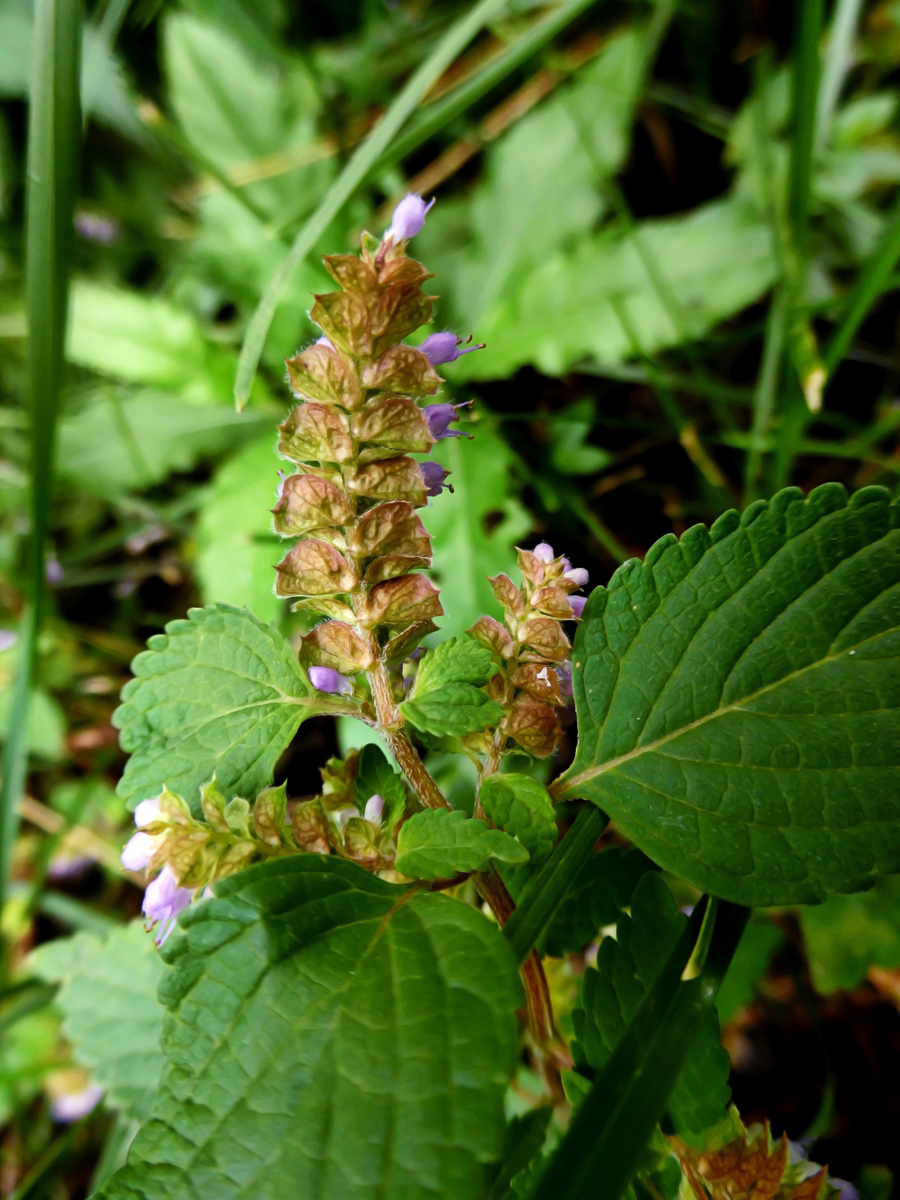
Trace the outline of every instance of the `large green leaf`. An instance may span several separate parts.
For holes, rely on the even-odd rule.
[[[492,858],[508,863],[526,862],[529,852],[512,837],[502,831],[491,829],[484,820],[469,818],[461,810],[433,809],[414,814],[401,828],[397,845],[396,867],[401,872],[412,877],[432,880],[452,877],[459,872],[486,871]]]
[[[156,993],[165,968],[140,919],[110,932],[104,939],[86,932],[48,942],[32,953],[28,964],[42,979],[61,984],[54,1002],[63,1014],[63,1032],[72,1046],[75,1061],[90,1069],[93,1081],[104,1088],[106,1103],[122,1112],[127,1119],[148,1120],[163,1064],[160,1042],[164,1011]]]
[[[263,620],[276,620],[284,610],[284,602],[274,594],[274,566],[282,556],[272,531],[271,509],[277,499],[279,462],[274,450],[275,436],[270,429],[269,434],[253,441],[220,467],[201,511],[197,529],[198,556],[197,571],[204,598],[209,602],[222,601],[248,608]]]
[[[288,1196],[314,1200],[477,1200],[485,1194],[489,1164],[500,1157],[504,1133],[503,1098],[516,1058],[515,1008],[521,995],[513,959],[498,929],[473,908],[447,897],[385,883],[351,864],[311,855],[272,861],[219,883],[216,896],[182,915],[182,929],[163,952],[174,968],[160,992],[170,1011],[163,1034],[167,1063],[152,1119],[138,1135],[127,1164],[102,1193],[109,1199],[184,1200],[191,1198],[281,1200]]]
[[[238,794],[252,798],[271,781],[275,763],[305,717],[334,709],[333,700],[311,687],[288,642],[273,628],[246,611],[222,604],[189,610],[188,619],[169,622],[165,633],[150,638],[147,649],[131,664],[135,677],[122,689],[123,702],[112,719],[121,731],[121,745],[132,754],[117,790],[131,803],[159,793],[164,783],[190,803],[197,804],[199,787],[215,773],[218,787],[228,797]]]
[[[577,1040],[574,1049],[577,1063],[599,1070],[607,1064],[687,924],[662,878],[654,872],[641,877],[631,901],[631,915],[620,914],[615,938],[607,937],[601,942],[596,969],[585,972],[581,1007],[573,1016]],[[730,1099],[728,1055],[719,1044],[717,1015],[713,1006],[709,1005],[699,1025],[698,1036],[669,1096],[668,1110],[676,1131],[683,1135],[699,1134],[723,1120]]]
[[[757,300],[771,284],[776,272],[768,225],[753,205],[740,198],[709,203],[688,215],[642,222],[634,234],[617,227],[584,238],[571,249],[554,254],[527,276],[520,288],[508,291],[478,326],[477,336],[488,343],[488,349],[460,360],[457,373],[463,378],[499,378],[530,362],[545,373],[559,376],[581,360],[608,365],[705,335],[715,324]],[[661,294],[655,274],[661,275],[668,295]]]
[[[59,433],[59,474],[86,493],[104,497],[147,488],[166,478],[173,471],[189,471],[199,458],[215,454],[258,432],[262,418],[255,414],[237,414],[233,408],[220,405],[187,403],[175,394],[142,388],[133,392],[111,387],[92,396],[79,411],[62,420]]]
[[[433,577],[442,589],[441,598],[445,613],[440,625],[444,634],[458,634],[470,626],[484,613],[500,615],[487,576],[515,572],[517,560],[512,547],[530,531],[531,519],[515,496],[510,476],[515,459],[505,442],[493,431],[486,420],[472,426],[474,440],[450,438],[440,442],[430,454],[452,472],[448,481],[455,488],[431,500],[421,516],[433,540]]]
[[[828,892],[864,889],[874,872],[900,871],[900,669],[900,510],[883,488],[865,488],[849,499],[840,485],[825,485],[805,498],[790,488],[743,513],[725,513],[711,528],[694,526],[678,542],[671,534],[651,548],[643,564],[632,560],[591,596],[572,653],[580,737],[576,757],[556,795],[591,799],[613,818],[624,834],[664,868],[719,896],[750,905],[820,902]]]

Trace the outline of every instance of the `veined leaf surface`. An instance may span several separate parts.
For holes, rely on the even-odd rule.
[[[574,647],[574,683],[579,722],[579,752],[557,791],[557,798],[585,796],[610,814],[624,834],[664,868],[717,895],[747,905],[815,903],[830,893],[865,888],[874,872],[900,871],[900,663],[900,509],[883,488],[864,488],[849,499],[840,485],[825,485],[805,499],[796,488],[719,519],[709,531],[697,525],[678,540],[668,535],[651,548],[644,563],[628,562],[590,598]]]
[[[162,1039],[167,1058],[153,1117],[138,1135],[127,1164],[102,1193],[109,1200],[281,1199],[289,1195],[311,1200],[478,1200],[487,1190],[489,1164],[500,1159],[504,1136],[503,1096],[516,1062],[516,1021],[520,987],[512,955],[498,929],[473,909],[447,897],[384,882],[347,863],[312,855],[274,860],[219,883],[216,897],[189,910],[180,918],[183,929],[163,952],[174,968],[160,989],[169,1010]]]
[[[236,794],[251,798],[271,782],[275,763],[306,716],[329,710],[329,699],[311,687],[286,639],[246,610],[222,604],[190,610],[188,619],[169,622],[165,634],[154,636],[132,665],[135,676],[122,690],[123,703],[113,717],[121,732],[121,745],[132,754],[117,790],[131,802],[160,793],[164,783],[191,803],[198,802],[198,788],[215,774],[218,787],[228,798]]]

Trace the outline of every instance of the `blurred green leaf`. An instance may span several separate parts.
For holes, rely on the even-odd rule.
[[[478,337],[489,343],[486,350],[459,360],[457,373],[464,378],[497,378],[529,362],[547,374],[560,375],[579,362],[614,365],[635,355],[633,341],[616,312],[616,305],[624,306],[645,356],[683,341],[686,333],[675,325],[631,237],[615,228],[578,242],[571,251],[555,254],[530,273],[519,289],[512,289],[477,326]],[[685,216],[642,222],[637,226],[652,258],[662,266],[668,288],[676,300],[691,339],[700,338],[716,324],[757,300],[771,284],[776,274],[769,229],[752,205],[735,198],[708,204]]]
[[[239,442],[253,437],[263,425],[271,425],[271,418],[255,413],[238,414],[229,406],[191,404],[172,394],[143,388],[132,393],[112,387],[92,395],[78,413],[66,417],[60,424],[59,475],[88,494],[108,497],[149,488],[175,471],[189,471],[200,458],[217,454]]]
[[[279,461],[275,455],[275,434],[271,432],[253,441],[220,466],[201,510],[196,532],[198,552],[197,572],[204,599],[208,602],[223,601],[248,608],[264,621],[277,621],[285,610],[285,603],[274,594],[274,566],[282,556],[282,550],[272,532],[271,510],[277,497]]]
[[[516,497],[511,473],[516,458],[506,443],[485,420],[466,428],[474,430],[474,440],[452,438],[441,441],[430,454],[452,472],[447,481],[455,489],[430,500],[421,517],[433,540],[433,577],[442,590],[441,599],[446,614],[441,622],[442,635],[459,635],[485,613],[497,615],[497,605],[486,576],[516,570],[515,544],[529,532],[532,520]]]
[[[19,1019],[8,1029],[4,1029],[0,1044],[0,1123],[6,1124],[15,1113],[22,1110],[40,1090],[43,1075],[61,1066],[58,1053],[59,1019],[54,1013],[45,1008]]]
[[[57,938],[32,952],[28,964],[41,979],[62,984],[54,1002],[63,1015],[63,1033],[72,1046],[74,1060],[91,1071],[92,1081],[104,1088],[105,1102],[131,1120],[148,1119],[164,1059],[159,1045],[165,1011],[157,998],[157,987],[166,970],[152,939],[139,919],[102,937],[82,932],[68,938]]]
[[[872,890],[853,895],[835,895],[820,905],[800,909],[800,917],[813,983],[822,995],[856,987],[862,983],[870,965],[891,969],[900,967],[900,877],[876,877]]]
[[[37,687],[32,690],[29,698],[26,732],[27,752],[49,762],[58,762],[67,758],[66,739],[67,725],[65,715],[59,703],[44,689]],[[12,688],[8,684],[0,690],[0,740],[5,740],[10,723],[10,707],[13,700]]]
[[[721,1023],[731,1020],[739,1010],[749,1004],[756,996],[756,986],[763,978],[773,955],[785,940],[784,931],[768,920],[760,918],[749,922],[716,998],[716,1005]]]
[[[596,422],[595,401],[589,396],[569,406],[560,413],[555,415],[548,427],[549,455],[551,465],[562,474],[577,475],[593,474],[605,468],[612,460],[612,454],[598,447],[585,444]]]

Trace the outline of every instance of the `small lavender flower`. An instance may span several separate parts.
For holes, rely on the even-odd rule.
[[[118,222],[111,218],[98,214],[79,210],[74,217],[74,227],[79,236],[86,240],[102,244],[109,244],[115,241],[119,234],[120,228]]]
[[[422,411],[429,431],[434,439],[439,440],[450,437],[471,436],[464,434],[460,431],[453,431],[448,428],[450,423],[459,419],[458,406],[448,403],[440,403],[425,406]]]
[[[580,619],[587,601],[586,597],[571,595],[568,599],[575,618]]]
[[[363,816],[365,820],[375,825],[381,824],[385,801],[381,795],[376,793],[371,796],[366,803]]]
[[[174,928],[178,914],[188,906],[193,898],[195,889],[180,887],[171,869],[166,865],[155,879],[150,883],[145,891],[142,910],[149,921],[161,923],[155,941],[157,946],[162,946]]]
[[[51,1120],[63,1124],[73,1123],[88,1115],[99,1103],[103,1095],[103,1088],[96,1084],[90,1084],[80,1091],[61,1095],[54,1098],[51,1107]]]
[[[393,213],[391,225],[385,237],[395,242],[408,240],[420,232],[424,225],[425,217],[427,213],[434,204],[434,199],[426,205],[422,197],[416,194],[410,193],[405,196],[396,207]]]
[[[420,469],[425,485],[426,495],[433,497],[440,495],[445,486],[452,491],[452,487],[444,482],[449,472],[437,462],[431,461],[419,462]]]
[[[587,570],[583,568],[569,568],[564,573],[564,577],[574,583],[579,587],[585,587],[589,581],[589,574]]]
[[[539,560],[545,563],[549,563],[553,561],[555,556],[552,546],[545,542],[543,542],[535,546],[532,552]]]
[[[121,853],[120,860],[122,865],[126,870],[135,871],[142,871],[148,867],[152,858],[156,845],[156,840],[145,832],[137,831],[126,844]]]
[[[464,354],[485,348],[485,344],[470,345],[471,337],[466,342],[449,331],[433,333],[425,338],[417,347],[426,357],[433,367],[454,361]]]
[[[0,653],[10,649],[16,644],[17,638],[17,632],[7,629],[0,629]]]
[[[308,671],[310,681],[316,689],[327,693],[348,695],[352,693],[353,689],[352,681],[333,669],[320,666],[311,666]]]
[[[573,696],[572,673],[572,667],[570,661],[565,661],[556,664],[554,668],[557,676],[559,692],[562,696]]]
[[[134,821],[136,826],[140,829],[156,821],[163,819],[163,815],[160,809],[158,802],[155,798],[151,798],[140,801],[134,810]]]

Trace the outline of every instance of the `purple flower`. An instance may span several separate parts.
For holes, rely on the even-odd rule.
[[[371,796],[366,803],[364,813],[365,820],[373,824],[377,825],[381,823],[384,807],[384,800],[381,795],[376,793]]]
[[[439,365],[454,361],[462,355],[485,347],[485,344],[470,345],[471,337],[466,341],[447,331],[432,334],[425,338],[417,347],[426,357],[432,366]]]
[[[425,485],[426,495],[433,497],[440,495],[445,486],[452,491],[451,487],[444,482],[449,472],[437,462],[431,461],[419,462],[421,474]]]
[[[587,602],[586,597],[571,595],[573,596],[569,596],[569,603],[573,611],[574,617],[577,619],[581,618],[585,606]]]
[[[146,833],[139,831],[133,835],[122,850],[120,858],[121,864],[126,870],[139,871],[146,869],[149,865],[156,847],[156,840]]]
[[[426,214],[434,204],[434,199],[427,205],[419,195],[410,193],[405,196],[395,208],[392,218],[392,222],[386,236],[394,242],[405,241],[415,236],[423,228]]]
[[[565,661],[556,664],[554,668],[557,676],[559,692],[564,696],[573,696],[572,675],[572,667],[570,661]]]
[[[422,409],[430,434],[437,440],[449,437],[468,436],[459,431],[450,431],[448,427],[450,423],[459,419],[457,406],[449,403],[440,403],[426,406]]]
[[[310,681],[316,689],[327,693],[348,695],[353,692],[353,684],[349,679],[333,669],[320,666],[311,666],[308,671]]]
[[[587,570],[583,568],[571,568],[564,571],[564,577],[574,583],[579,587],[585,587],[589,581],[589,574]]]
[[[188,906],[193,898],[195,889],[180,887],[171,869],[166,865],[159,874],[148,886],[144,894],[143,911],[150,922],[160,922],[160,928],[155,939],[157,946],[161,946],[174,928],[178,914]]]
[[[545,563],[551,563],[555,556],[552,546],[545,542],[543,542],[535,546],[532,552],[539,560]]]
[[[116,240],[119,234],[119,225],[114,219],[97,214],[78,210],[74,217],[74,227],[79,236],[87,240],[103,244],[109,244]]]
[[[75,1122],[86,1116],[97,1106],[103,1095],[103,1088],[95,1084],[89,1084],[80,1091],[59,1095],[54,1098],[51,1107],[51,1119],[58,1123],[66,1124]]]
[[[17,639],[17,635],[15,631],[6,629],[0,629],[0,652],[6,651],[12,648],[16,643]]]

